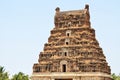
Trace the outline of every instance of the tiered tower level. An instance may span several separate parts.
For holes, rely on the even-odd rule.
[[[56,13],[54,18],[54,22],[55,26],[53,30],[51,30],[51,34],[49,38],[48,39],[48,43],[45,43],[44,48],[45,49],[41,52],[40,52],[38,61],[39,63],[34,64],[33,69],[33,71],[32,80],[111,80],[111,75],[110,77],[111,72],[110,67],[106,61],[106,58],[101,47],[100,47],[98,42],[95,37],[95,30],[92,28],[91,27],[90,22],[89,5],[85,5],[85,8],[82,10],[63,11],[60,11],[60,8],[57,7],[56,9]]]

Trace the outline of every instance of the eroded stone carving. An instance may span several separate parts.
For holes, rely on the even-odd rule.
[[[91,29],[90,20],[89,9],[89,5],[86,5],[84,9],[82,10],[65,11],[61,12],[60,10],[61,9],[57,7],[56,10],[55,18],[54,19],[55,27],[52,31],[51,29],[51,34],[48,40],[48,43],[45,44],[43,52],[40,53],[38,63],[33,65],[33,73],[37,73],[52,72],[64,72],[62,71],[69,72],[100,72],[111,75],[110,67],[106,61],[106,59],[104,55],[101,47],[100,47],[98,42],[95,37],[95,31],[92,27]],[[110,79],[106,77],[105,79],[100,79],[103,80],[110,80]],[[87,77],[82,77],[81,80],[83,80]],[[78,80],[80,80],[79,78]]]

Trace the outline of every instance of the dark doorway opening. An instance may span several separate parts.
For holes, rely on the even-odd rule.
[[[64,55],[67,56],[67,52],[66,51]]]
[[[68,42],[66,42],[66,45],[68,45]]]
[[[69,37],[69,33],[67,33],[68,38]]]
[[[66,72],[66,66],[67,65],[63,64],[63,72]]]

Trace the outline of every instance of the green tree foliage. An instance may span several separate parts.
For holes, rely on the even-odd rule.
[[[20,72],[17,74],[13,75],[12,79],[10,80],[29,80],[29,79],[28,75],[23,74],[25,73]]]
[[[7,71],[6,73],[4,67],[0,66],[0,80],[9,80],[9,76]]]
[[[112,74],[112,79],[115,80],[120,80],[120,75],[115,75],[115,73]]]

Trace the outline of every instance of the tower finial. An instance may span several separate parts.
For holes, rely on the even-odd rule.
[[[56,12],[60,12],[60,8],[58,6],[55,10]]]
[[[85,9],[89,10],[89,5],[87,3],[85,6]]]

